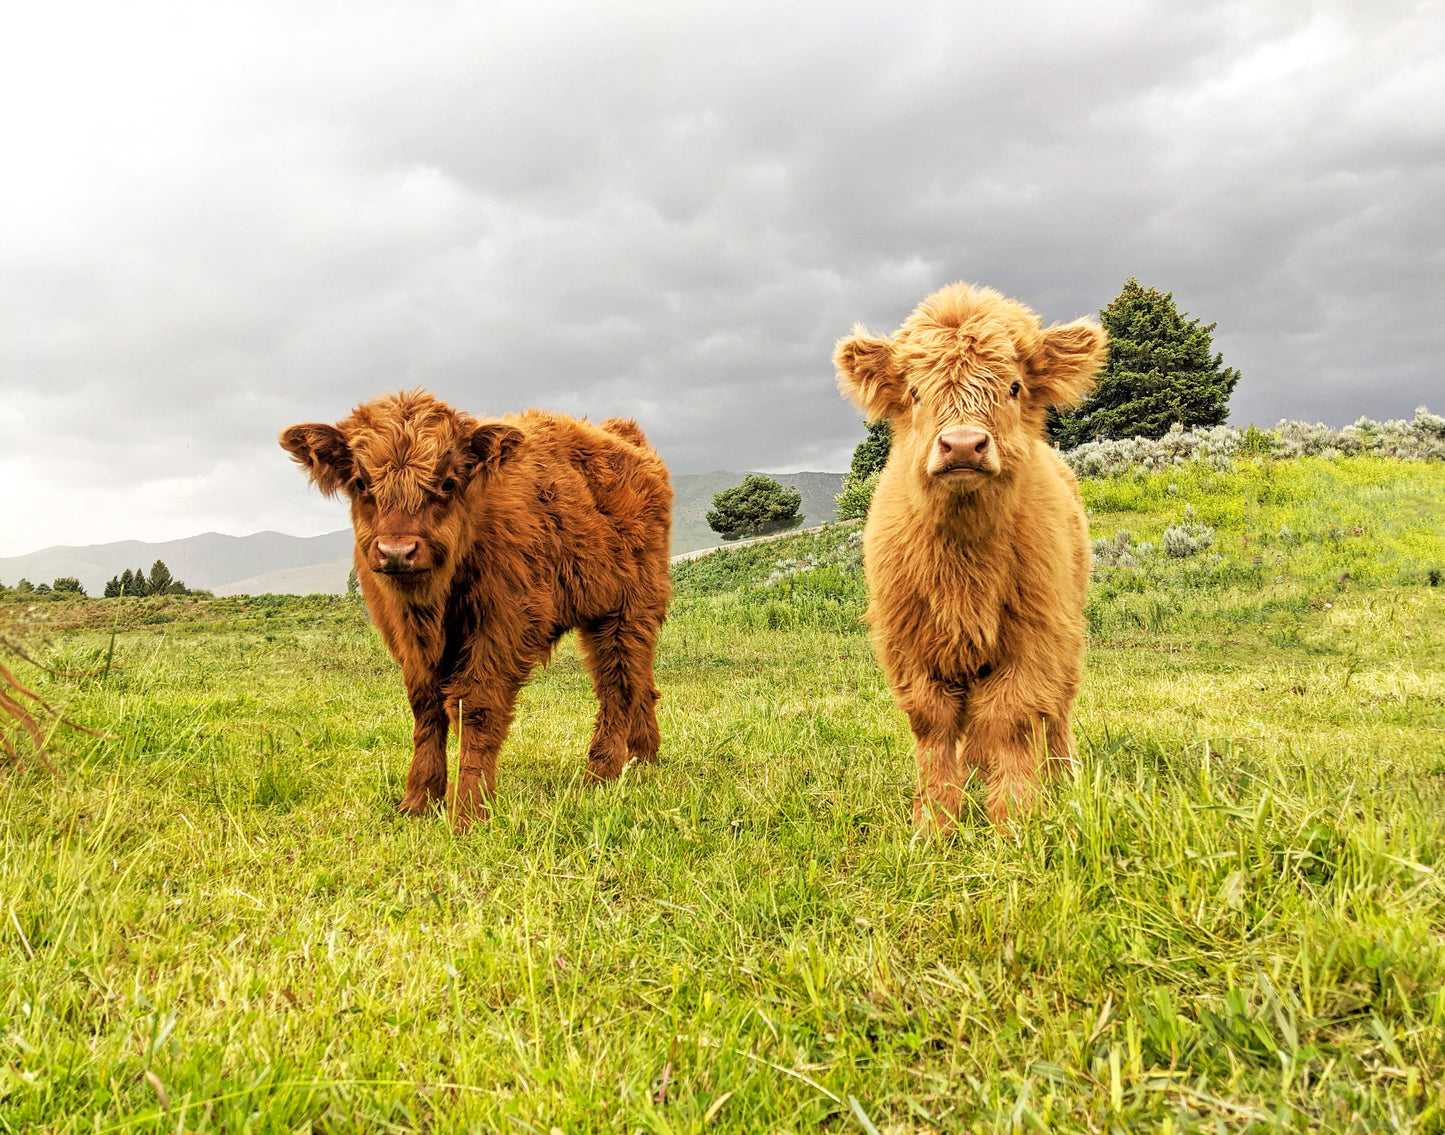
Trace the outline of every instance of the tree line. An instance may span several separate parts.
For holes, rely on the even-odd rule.
[[[184,582],[174,578],[166,563],[157,559],[148,573],[143,569],[127,569],[106,583],[103,592],[104,598],[131,597],[143,597],[153,595],[201,595],[210,594],[188,588]],[[19,598],[68,599],[89,597],[78,577],[57,577],[49,584],[43,582],[35,584],[22,576],[13,588],[0,585],[0,598]]]
[[[155,595],[190,595],[195,593],[182,581],[174,579],[170,570],[164,562],[158,559],[153,564],[148,574],[142,569],[131,570],[127,569],[106,583],[103,594],[107,598],[114,598],[123,596],[140,597]]]
[[[59,577],[49,584],[42,582],[34,585],[27,578],[21,577],[14,587],[7,587],[0,583],[0,598],[15,597],[40,598],[86,598],[86,592],[78,579],[74,577]]]

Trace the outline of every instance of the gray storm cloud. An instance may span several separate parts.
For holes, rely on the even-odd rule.
[[[13,171],[0,192],[9,230],[0,255],[0,479],[24,489],[0,540],[0,555],[64,543],[273,528],[303,534],[341,526],[343,513],[309,492],[273,441],[288,422],[334,418],[381,390],[422,384],[481,414],[540,404],[580,414],[635,414],[675,469],[843,467],[863,428],[833,388],[830,345],[857,320],[890,331],[925,292],[959,277],[993,284],[1061,321],[1098,310],[1130,276],[1173,292],[1183,309],[1218,325],[1215,345],[1244,373],[1233,402],[1237,422],[1399,416],[1441,397],[1445,339],[1437,314],[1445,285],[1445,17],[1432,7],[1271,4],[1058,4],[1021,5],[398,5],[54,5],[27,12],[0,51],[0,95],[26,111],[2,127]]]

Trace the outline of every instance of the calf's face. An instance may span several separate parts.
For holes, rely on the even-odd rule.
[[[327,495],[345,493],[349,499],[358,552],[371,571],[399,586],[421,585],[440,569],[452,568],[470,536],[470,500],[507,458],[523,436],[513,427],[497,423],[479,423],[421,392],[379,398],[361,406],[336,426],[314,423],[291,426],[280,435],[280,443],[307,472],[313,482]]]
[[[1044,329],[1033,311],[988,289],[974,289],[958,283],[925,299],[891,338],[873,337],[859,328],[836,346],[834,358],[841,390],[872,420],[888,419],[892,438],[890,461],[904,461],[928,488],[947,493],[969,493],[1013,471],[1028,455],[1034,440],[1043,437],[1047,407],[1073,405],[1087,392],[1107,350],[1103,331],[1086,320]]]

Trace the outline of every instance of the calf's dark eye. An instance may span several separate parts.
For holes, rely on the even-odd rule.
[[[364,478],[358,477],[353,481],[352,486],[353,491],[359,495],[367,492],[369,487],[367,482]]]
[[[1011,396],[1016,397],[1019,393],[1021,389],[1021,384],[1016,381],[1011,384],[1010,391]]]
[[[447,478],[441,482],[440,488],[443,493],[450,494],[456,487],[456,481],[452,478]]]

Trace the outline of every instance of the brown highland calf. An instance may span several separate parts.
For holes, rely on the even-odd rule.
[[[414,754],[400,811],[419,815],[447,795],[446,742],[449,724],[459,730],[459,774],[449,806],[457,830],[487,816],[498,752],[507,734],[520,688],[567,630],[576,628],[600,703],[589,753],[587,776],[597,782],[617,777],[628,759],[652,761],[659,747],[653,678],[654,648],[669,596],[669,538],[672,492],[668,470],[632,420],[612,419],[598,425],[538,410],[480,422],[421,391],[381,397],[359,406],[337,425],[303,424],[285,429],[279,440],[325,494],[347,493],[356,537],[354,560],[370,616],[401,667],[414,718]]]
[[[1083,669],[1085,592],[1092,558],[1076,479],[1043,438],[1047,407],[1073,405],[1090,388],[1107,349],[1100,327],[1085,320],[1045,329],[1034,311],[991,290],[955,284],[926,298],[891,338],[870,337],[861,327],[837,345],[834,357],[841,389],[873,420],[888,419],[893,444],[866,522],[864,545],[870,600],[867,617],[881,664],[913,732],[920,778],[913,808],[919,825],[947,830],[957,819],[962,789],[977,774],[987,779],[989,815],[1002,825],[1014,806],[1028,807],[1041,771],[1070,772],[1075,754],[1069,715]]]

